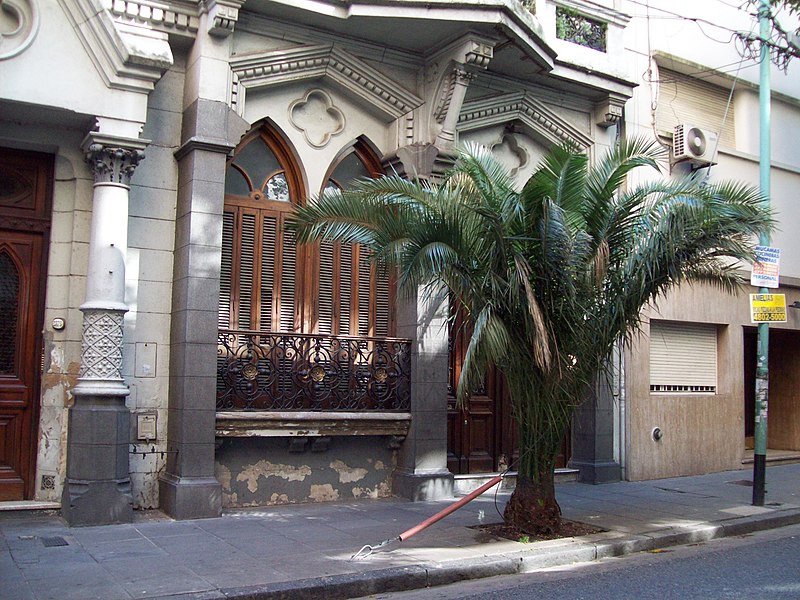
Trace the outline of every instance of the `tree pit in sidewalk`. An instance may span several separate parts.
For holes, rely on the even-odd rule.
[[[525,543],[590,535],[604,532],[604,529],[583,523],[562,519],[560,525],[559,531],[548,534],[530,534],[518,527],[504,523],[484,524],[473,526],[471,528],[494,536],[514,541]]]

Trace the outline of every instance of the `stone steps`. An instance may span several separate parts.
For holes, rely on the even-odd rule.
[[[480,474],[460,475],[454,475],[454,495],[458,497],[466,495],[483,485],[500,473],[484,473]],[[579,471],[576,469],[560,468],[555,470],[555,483],[562,483],[576,481]],[[500,492],[510,492],[514,490],[516,482],[517,473],[512,471],[507,473],[500,485]]]

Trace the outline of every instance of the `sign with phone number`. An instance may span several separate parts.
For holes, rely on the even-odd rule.
[[[787,314],[785,296],[784,294],[750,294],[750,301],[751,323],[787,322]]]

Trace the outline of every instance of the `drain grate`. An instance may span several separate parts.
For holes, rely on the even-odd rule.
[[[51,537],[44,537],[40,538],[42,542],[45,547],[50,547],[67,546],[68,542],[62,537],[58,536]]]

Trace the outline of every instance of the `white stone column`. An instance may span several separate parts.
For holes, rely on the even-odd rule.
[[[85,302],[80,307],[84,315],[81,361],[78,383],[72,391],[76,401],[69,413],[67,462],[67,477],[62,498],[62,514],[71,525],[96,525],[131,521],[132,511],[128,451],[130,439],[130,414],[124,402],[129,391],[122,377],[123,320],[127,307],[125,303],[125,262],[127,250],[129,183],[134,170],[144,156],[145,140],[112,137],[91,132],[84,141],[84,152],[95,177]]]

